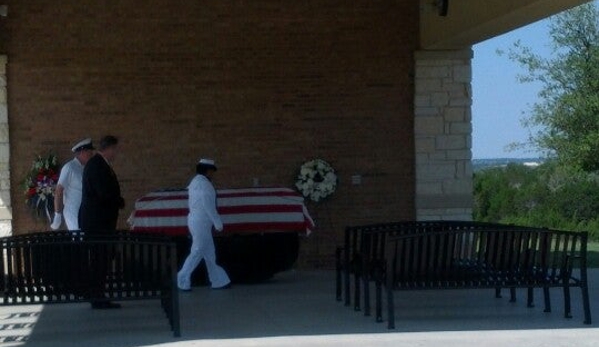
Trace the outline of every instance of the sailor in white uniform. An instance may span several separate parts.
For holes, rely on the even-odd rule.
[[[72,152],[75,153],[75,158],[68,162],[62,167],[57,185],[55,191],[54,203],[55,213],[51,227],[54,231],[60,228],[64,217],[67,229],[72,231],[79,230],[78,217],[82,196],[82,179],[84,166],[87,162],[94,154],[94,148],[90,137],[79,142],[72,147]]]
[[[216,192],[211,182],[213,176],[217,169],[213,160],[209,159],[201,159],[196,167],[197,174],[193,179],[188,187],[189,201],[188,227],[192,237],[192,244],[190,253],[178,274],[178,286],[180,290],[187,291],[191,289],[191,276],[193,272],[202,259],[205,261],[211,286],[214,289],[229,288],[230,280],[225,270],[216,263],[216,259],[215,248],[212,233],[213,228],[220,233],[223,229],[223,224],[216,207]]]

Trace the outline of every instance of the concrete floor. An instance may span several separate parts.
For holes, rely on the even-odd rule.
[[[536,293],[538,308],[527,308],[525,304],[525,291],[518,291],[518,303],[509,303],[507,298],[495,299],[491,290],[466,290],[406,292],[396,294],[397,330],[388,331],[385,324],[377,324],[372,317],[366,317],[334,300],[334,274],[330,272],[300,272],[293,271],[277,275],[271,282],[255,285],[238,285],[229,290],[215,291],[205,287],[196,288],[190,293],[181,293],[182,338],[173,338],[166,319],[157,301],[124,302],[122,310],[104,311],[92,311],[87,304],[0,307],[0,346],[97,346],[128,347],[153,345],[174,347],[195,346],[393,346],[417,347],[440,346],[446,347],[493,346],[523,347],[528,346],[599,346],[599,330],[596,324],[589,326],[583,325],[579,290],[573,290],[573,319],[564,319],[560,290],[552,290],[553,313],[543,313],[540,291]],[[592,314],[599,323],[599,270],[591,270],[590,274]]]

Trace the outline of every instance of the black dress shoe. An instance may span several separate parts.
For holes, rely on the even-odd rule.
[[[92,302],[91,305],[92,309],[120,309],[122,306],[120,304],[111,302],[109,301],[94,301],[96,302]]]

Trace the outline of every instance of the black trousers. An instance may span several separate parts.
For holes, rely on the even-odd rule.
[[[114,228],[111,230],[93,230],[82,230],[85,234],[85,239],[89,241],[90,246],[89,253],[90,268],[91,272],[89,275],[89,295],[92,305],[110,300],[106,295],[107,290],[107,286],[114,282],[113,273],[113,263],[116,256],[117,249],[115,243],[93,242],[94,239],[100,239],[104,235],[116,234]]]

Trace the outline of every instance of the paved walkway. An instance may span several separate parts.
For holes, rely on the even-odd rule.
[[[388,331],[385,324],[377,324],[372,317],[366,317],[334,300],[334,274],[330,272],[302,272],[291,271],[277,276],[270,282],[257,285],[239,285],[224,291],[214,291],[204,287],[195,288],[193,292],[181,294],[182,337],[178,339],[172,337],[165,317],[157,301],[123,302],[123,309],[111,311],[92,311],[87,304],[0,307],[0,347],[11,346],[97,346],[128,347],[153,345],[174,347],[195,346],[375,346],[427,347],[432,346],[455,347],[483,346],[537,347],[544,346],[599,346],[599,330],[596,324],[589,326],[583,325],[579,290],[573,290],[573,319],[564,319],[560,291],[552,289],[553,313],[543,313],[541,292],[537,292],[538,308],[527,308],[525,304],[525,291],[518,291],[518,303],[509,303],[507,298],[495,299],[491,290],[467,290],[409,292],[396,295],[397,315],[397,330]],[[599,270],[591,270],[591,303],[595,321],[599,323]]]

